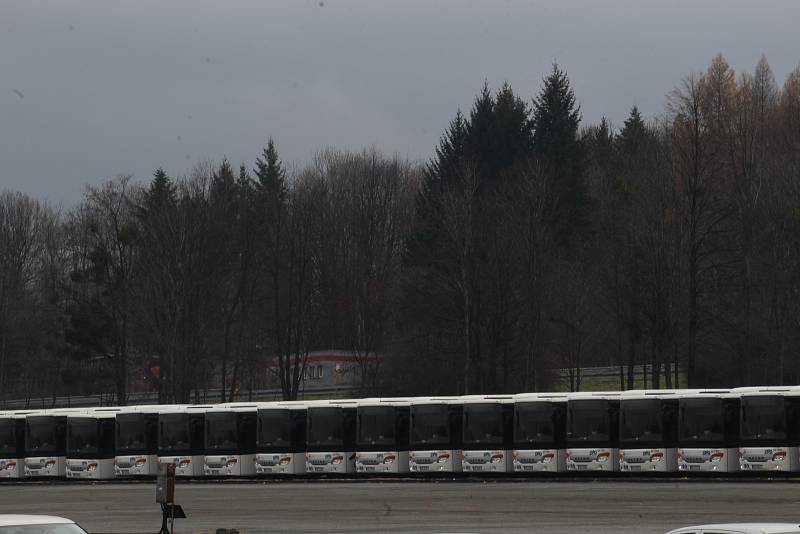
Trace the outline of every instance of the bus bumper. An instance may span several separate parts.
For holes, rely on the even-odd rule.
[[[305,459],[303,454],[297,453],[259,453],[254,456],[255,473],[261,475],[282,475],[301,474],[306,472]]]
[[[203,456],[158,456],[158,463],[171,463],[175,465],[175,472],[176,476],[185,477],[203,476]]]
[[[732,450],[716,448],[678,448],[677,455],[678,470],[681,472],[730,472],[733,470],[739,471],[738,459],[736,460],[732,457],[736,454],[737,448]]]
[[[419,450],[409,452],[409,471],[414,472],[460,472],[462,469],[462,452],[459,450]]]
[[[25,462],[23,460],[14,458],[8,459],[0,459],[0,478],[20,478],[22,475],[22,466]]]
[[[768,471],[787,472],[796,470],[797,456],[797,449],[793,447],[741,447],[739,450],[739,463],[741,471]]]
[[[478,451],[463,451],[462,466],[464,472],[507,472],[511,463],[509,451],[499,450],[482,450]]]
[[[343,474],[355,472],[355,452],[308,452],[306,455],[306,471],[309,473],[320,473]]]
[[[114,473],[116,477],[137,476],[155,476],[157,473],[157,466],[158,460],[156,455],[130,455],[128,456],[116,456],[114,460]]]
[[[513,450],[513,468],[514,472],[548,472],[555,473],[565,471],[565,451],[554,449],[537,449],[535,450]]]
[[[238,476],[242,475],[242,459],[240,455],[208,455],[204,457],[203,471],[205,476]]]
[[[566,450],[566,467],[567,471],[575,471],[612,472],[617,470],[618,466],[618,450],[606,448],[579,448],[572,448]]]
[[[672,449],[672,455],[669,454],[669,450],[664,448],[658,448],[654,449],[620,449],[619,456],[620,472],[670,472],[677,469],[677,464],[675,460],[675,449]]]
[[[409,471],[408,460],[408,452],[402,451],[384,451],[380,452],[357,452],[355,462],[356,472],[361,473],[405,473]]]
[[[66,462],[64,457],[25,457],[24,472],[25,477],[66,477]]]
[[[66,459],[66,477],[69,479],[87,479],[94,480],[108,478],[112,477],[110,466],[111,460],[104,462],[98,459]],[[104,471],[110,471],[106,474]]]

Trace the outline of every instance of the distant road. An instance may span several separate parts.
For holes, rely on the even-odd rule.
[[[687,524],[729,521],[800,521],[800,484],[787,481],[688,482],[582,481],[547,482],[471,481],[450,482],[350,482],[178,483],[175,496],[190,518],[176,521],[177,532],[214,531],[218,528],[234,528],[242,532],[369,533],[379,532],[410,533],[456,532],[515,533],[657,534]],[[155,503],[153,483],[135,484],[57,485],[33,484],[0,486],[0,513],[44,513],[67,516],[81,523],[91,533],[158,532],[161,511]]]

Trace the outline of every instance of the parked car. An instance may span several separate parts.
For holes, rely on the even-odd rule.
[[[0,514],[0,534],[88,534],[84,530],[73,521],[69,519],[59,517],[42,515],[22,515]]]

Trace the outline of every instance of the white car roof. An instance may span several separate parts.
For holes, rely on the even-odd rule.
[[[60,517],[43,515],[28,515],[6,514],[0,514],[0,527],[51,524],[74,524],[72,520]]]
[[[670,531],[666,534],[691,534],[702,532],[712,534],[720,533],[729,534],[787,534],[800,532],[800,525],[789,523],[731,523],[727,524],[714,524],[686,527]]]

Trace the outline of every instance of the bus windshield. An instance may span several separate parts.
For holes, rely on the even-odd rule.
[[[516,404],[515,411],[515,417],[514,436],[515,448],[521,449],[537,447],[544,448],[557,448],[558,439],[557,435],[556,422],[559,412],[559,404],[551,402],[525,402]],[[563,422],[561,426],[563,437]]]
[[[633,446],[645,444],[652,444],[656,447],[663,442],[663,433],[661,411],[661,401],[657,399],[640,399],[621,401],[620,412],[621,423],[620,428],[621,432],[620,439],[621,443]]]
[[[309,450],[328,450],[332,451],[343,450],[345,446],[344,425],[345,414],[343,410],[339,408],[310,408],[308,411],[308,426],[307,441]]]
[[[15,458],[19,456],[22,451],[18,449],[19,441],[19,437],[16,431],[16,420],[9,418],[0,418],[0,455],[4,458]]]
[[[205,446],[207,450],[215,451],[226,450],[236,450],[238,447],[237,422],[237,414],[234,412],[208,412],[205,416],[206,429],[205,436]]]
[[[505,442],[503,419],[503,408],[501,404],[495,403],[485,404],[464,404],[463,433],[463,445],[478,445],[494,447],[502,447]]]
[[[65,447],[65,436],[63,432],[63,426],[64,422],[58,420],[61,418],[47,416],[28,418],[26,422],[26,456],[51,455],[63,455]]]
[[[450,411],[448,405],[418,405],[411,408],[411,436],[412,448],[419,449],[424,449],[430,447],[449,447],[451,442],[450,435]]]
[[[292,431],[293,428],[290,410],[286,409],[259,410],[258,415],[257,446],[258,450],[264,452],[295,452],[293,448]]]
[[[99,425],[97,420],[93,418],[70,418],[68,421],[67,446],[67,457],[76,457],[82,455],[94,455],[99,454]]]
[[[567,438],[569,442],[578,446],[605,445],[611,444],[612,440],[613,424],[609,408],[609,401],[601,399],[569,401],[568,409]]]
[[[744,396],[741,400],[741,438],[749,442],[768,442],[776,445],[787,440],[786,417],[785,404],[783,396],[772,395],[774,396]]]
[[[118,414],[116,417],[116,448],[119,453],[127,453],[131,454],[148,452],[147,426],[144,413],[134,413],[132,414]]]
[[[357,443],[360,450],[364,447],[379,445],[391,447],[396,445],[396,411],[394,407],[388,406],[375,406],[373,407],[364,407],[358,409],[358,432]]]
[[[724,442],[725,436],[723,402],[722,398],[700,398],[698,399],[682,399],[680,405],[679,440],[682,444]]]
[[[189,414],[165,414],[160,417],[159,446],[160,453],[167,452],[176,452],[187,451],[191,449],[191,438]]]

